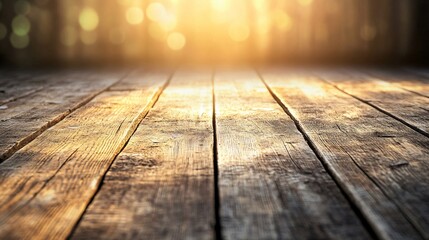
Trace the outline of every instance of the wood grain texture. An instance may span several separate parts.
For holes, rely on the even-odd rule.
[[[143,89],[131,91],[110,91],[103,93],[84,106],[68,116],[62,121],[42,134],[0,165],[0,184],[2,188],[0,195],[0,239],[62,239],[67,237],[96,191],[102,178],[113,160],[125,144],[155,101],[167,79],[168,75],[164,74],[162,80],[149,78],[139,75],[140,79],[146,83]]]
[[[27,83],[30,87],[36,84],[43,85],[40,90],[27,96],[8,103],[6,109],[0,110],[0,149],[0,162],[6,159],[19,149],[39,135],[47,129],[63,119],[72,112],[88,102],[93,98],[121,79],[126,74],[123,72],[119,72],[107,74],[79,71],[65,72],[53,74],[48,78],[40,76],[42,83]],[[14,85],[14,88],[21,88]]]
[[[45,88],[50,82],[50,77],[51,73],[46,72],[32,71],[10,71],[4,72],[4,71],[0,73],[0,106],[3,106],[8,103],[16,100],[20,98],[25,97],[41,90]]]
[[[215,222],[213,149],[212,106],[212,86],[211,71],[193,72],[182,71],[175,74],[170,83],[154,107],[140,125],[125,148],[116,159],[105,177],[104,182],[99,192],[85,213],[72,239],[196,239],[215,239],[214,227]]]
[[[222,71],[215,73],[216,128],[219,178],[220,213],[222,235],[224,239],[371,239],[335,183],[328,174],[293,122],[274,100],[255,72],[251,70],[244,71]]]
[[[320,71],[315,74],[324,79],[348,94],[391,116],[421,133],[429,137],[429,98],[424,97],[405,90],[390,83],[388,83],[361,73],[357,71],[347,71],[343,73],[335,73],[323,71],[323,72]]]
[[[429,178],[427,174],[429,167],[429,139],[421,135],[394,119],[355,99],[326,83],[314,78],[295,76],[284,71],[272,71],[263,71],[262,75],[278,99],[291,113],[307,136],[329,170],[366,218],[378,236],[383,239],[416,239],[429,238]]]
[[[424,77],[424,73],[417,71],[410,71],[404,70],[406,71],[387,69],[389,70],[369,70],[363,71],[373,77],[375,77],[396,85],[397,86],[414,93],[419,95],[424,96],[429,98],[429,77]]]

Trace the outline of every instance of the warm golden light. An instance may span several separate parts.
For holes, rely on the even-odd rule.
[[[229,28],[229,35],[231,38],[233,40],[237,42],[241,42],[246,40],[249,36],[250,31],[248,25],[244,22],[237,22],[232,24],[231,24]]]
[[[173,50],[180,50],[185,46],[186,42],[186,40],[185,36],[181,33],[177,32],[172,32],[168,37],[167,42],[169,47]]]
[[[212,6],[215,11],[224,12],[226,12],[228,10],[229,4],[228,5],[229,1],[230,0],[211,0],[211,2]]]
[[[310,5],[313,1],[314,0],[298,0],[298,1],[301,5],[306,6]]]
[[[177,24],[176,18],[174,16],[170,15],[166,15],[163,19],[159,21],[160,26],[165,30],[163,31],[173,31]]]
[[[373,12],[383,16],[392,16],[401,15],[403,19],[412,15],[409,1],[394,2],[399,6],[388,8],[386,3],[376,5],[371,3],[362,5],[358,0],[347,1],[333,0],[322,1],[308,0],[117,0],[110,1],[100,0],[15,0],[11,1],[1,0],[2,6],[0,21],[0,43],[5,49],[9,47],[20,48],[31,43],[31,49],[36,48],[41,49],[28,54],[37,54],[47,59],[56,55],[68,58],[72,61],[80,61],[85,58],[90,58],[96,61],[148,61],[161,62],[178,61],[182,57],[191,62],[206,63],[266,62],[273,61],[304,61],[314,59],[354,59],[391,52],[406,52],[410,50],[411,21],[388,22],[376,21]],[[401,9],[401,12],[389,14],[388,9]],[[60,46],[54,51],[49,51],[49,46]],[[177,52],[183,48],[187,51]]]
[[[126,15],[127,22],[130,24],[135,25],[142,23],[144,18],[143,10],[141,8],[137,7],[132,7],[127,10]]]
[[[157,22],[161,22],[165,16],[166,15],[166,11],[164,7],[161,3],[157,2],[152,2],[154,3],[150,3],[146,11],[147,17],[152,21]]]
[[[167,36],[167,32],[163,30],[159,24],[155,23],[150,23],[148,30],[150,36],[154,39],[158,41],[164,42]]]
[[[84,8],[81,12],[79,16],[79,21],[81,28],[87,31],[92,31],[96,29],[99,23],[99,18],[97,13],[94,9],[90,8]]]
[[[277,28],[282,31],[289,31],[292,27],[292,20],[290,16],[282,10],[277,9],[275,10],[274,10],[272,15],[273,19],[274,22]]]
[[[296,89],[301,91],[305,96],[312,97],[322,97],[327,95],[327,91],[324,87],[326,86],[322,84],[316,84],[313,82],[309,81],[304,78],[295,78],[297,79],[292,79],[287,82],[287,87]]]

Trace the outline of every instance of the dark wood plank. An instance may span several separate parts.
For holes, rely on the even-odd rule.
[[[129,91],[108,91],[101,94],[88,103],[42,134],[0,165],[0,184],[2,188],[0,195],[0,239],[64,239],[69,235],[74,225],[80,218],[87,205],[97,190],[101,180],[113,160],[125,144],[155,101],[167,79],[168,75],[164,74],[156,78],[150,75],[134,76],[127,80],[134,81],[137,77],[146,83],[144,89]]]
[[[94,200],[89,207],[72,238],[83,239],[215,239],[215,233],[213,227],[215,223],[212,114],[212,88],[211,71],[204,72],[180,72],[175,75],[157,103],[140,125],[125,148],[116,159],[105,177],[102,187]]]
[[[429,98],[424,97],[405,90],[394,85],[355,71],[347,71],[343,73],[326,71],[318,71],[316,74],[348,94],[391,116],[409,126],[419,132],[429,137]]]
[[[220,213],[221,227],[224,239],[371,239],[335,183],[328,174],[293,122],[274,100],[255,72],[251,70],[234,72],[217,72],[215,76],[216,127],[219,176]]]
[[[49,83],[51,73],[41,72],[35,72],[17,71],[13,72],[1,73],[0,78],[0,107],[4,109],[7,107],[7,103],[11,102],[24,97],[28,96],[45,88]]]
[[[107,74],[90,72],[82,72],[79,71],[60,74],[53,74],[50,78],[40,77],[45,86],[39,91],[27,96],[8,103],[6,108],[0,110],[0,162],[6,159],[19,149],[39,135],[44,131],[55,124],[105,90],[117,82],[124,76],[125,72],[119,72]],[[29,82],[29,86],[33,86]]]
[[[340,91],[333,86],[311,77],[295,76],[284,71],[264,71],[262,75],[283,106],[287,108],[295,118],[301,129],[307,136],[309,142],[318,153],[325,164],[344,190],[355,203],[379,237],[385,239],[420,239],[429,237],[429,178],[427,174],[429,167],[429,138],[417,133],[396,120],[359,101]]]
[[[402,70],[417,76],[419,79],[424,78],[421,80],[429,82],[429,70],[426,66],[426,68],[416,68],[410,67],[412,68],[406,67],[408,68],[403,68]]]

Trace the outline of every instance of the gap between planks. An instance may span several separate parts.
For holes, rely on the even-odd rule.
[[[281,107],[272,97],[254,70],[223,72],[216,74],[215,90],[216,94],[216,119],[218,144],[219,182],[221,205],[222,234],[225,239],[306,239],[310,238],[333,239],[369,239],[370,237],[336,184],[328,174],[290,118],[286,115]]]
[[[220,213],[221,204],[220,200],[219,189],[219,177],[218,154],[218,148],[216,120],[216,102],[215,87],[214,89],[215,83],[215,77],[216,69],[213,69],[211,77],[212,91],[212,117],[213,139],[213,158],[214,180],[214,198],[215,207],[214,211],[215,215],[215,240],[222,240],[222,227]]]
[[[358,100],[391,117],[412,129],[422,135],[429,137],[429,118],[423,107],[429,106],[429,100],[423,96],[407,90],[388,80],[382,80],[378,78],[369,77],[370,75],[353,71],[348,71],[345,73],[317,72],[313,74],[321,80],[342,92]],[[415,83],[416,86],[424,86],[427,84],[419,83]],[[397,103],[392,103],[394,99]]]
[[[344,90],[331,82],[326,80],[322,78],[319,78],[323,81],[332,86],[338,90],[359,101],[370,106],[380,112],[398,121],[420,134],[421,134],[426,137],[429,137],[429,133],[412,124],[411,124],[405,119],[403,119],[388,111],[387,111],[380,107],[375,104],[374,104],[369,101],[348,92],[349,91]]]
[[[155,106],[164,90],[167,88],[170,83],[172,78],[174,75],[175,71],[172,71],[172,72],[165,83],[160,89],[158,93],[156,93],[153,103],[150,105],[148,111],[146,112],[138,123],[136,128],[133,131],[123,146],[114,157],[113,159],[114,159],[109,165],[102,175],[100,182],[92,197],[90,199],[84,210],[78,220],[74,225],[72,229],[67,237],[67,239],[72,239],[83,219],[88,210],[88,209],[94,201],[97,196],[102,188],[105,182],[106,174],[110,171],[111,171],[112,166],[117,158],[127,146],[129,142],[138,129],[138,128],[142,121],[143,121],[153,108]],[[118,89],[114,91],[127,91],[131,90],[127,88],[125,89]]]
[[[213,185],[212,146],[213,142],[212,121],[211,71],[196,73],[188,73],[181,71],[175,74],[168,86],[163,92],[159,100],[141,123],[127,145],[114,161],[106,175],[103,185],[86,212],[72,237],[77,239],[98,237],[105,238],[132,238],[138,236],[144,236],[149,239],[186,239],[190,238],[199,239],[211,239],[215,238],[213,229],[215,216],[214,212]]]
[[[429,153],[423,147],[424,143],[428,141],[425,137],[414,133],[401,123],[395,123],[395,119],[389,120],[390,116],[386,118],[382,117],[383,113],[377,114],[378,111],[370,111],[371,107],[364,107],[365,103],[350,105],[356,110],[369,110],[369,116],[361,115],[357,128],[370,119],[373,123],[364,133],[355,132],[355,126],[348,126],[345,130],[349,130],[352,137],[354,132],[358,139],[346,139],[346,143],[337,145],[340,146],[350,144],[356,144],[354,141],[363,141],[359,137],[371,137],[370,133],[374,131],[371,127],[377,126],[386,129],[385,123],[391,126],[392,130],[403,136],[396,141],[403,144],[411,144],[422,151],[421,155],[407,151],[402,146],[389,150],[396,156],[391,159],[383,153],[377,152],[375,148],[364,143],[358,144],[356,151],[352,148],[347,150],[343,149],[332,155],[330,147],[332,143],[326,145],[325,138],[328,137],[331,141],[338,140],[343,141],[341,137],[345,134],[341,129],[335,130],[330,122],[325,121],[329,119],[323,119],[323,111],[319,112],[322,116],[322,120],[313,119],[317,111],[320,107],[330,103],[330,101],[335,100],[340,108],[346,103],[351,104],[359,101],[340,91],[331,85],[323,82],[318,79],[319,83],[315,80],[305,80],[308,82],[297,84],[296,80],[303,81],[303,79],[290,80],[289,87],[285,81],[287,74],[280,77],[275,77],[271,72],[269,80],[270,84],[266,81],[266,71],[261,78],[277,99],[280,105],[286,107],[289,111],[289,104],[296,114],[303,115],[298,118],[304,121],[306,127],[302,127],[301,121],[298,120],[302,129],[306,135],[308,130],[310,134],[309,138],[322,157],[323,162],[327,165],[331,174],[342,187],[354,200],[362,213],[371,224],[379,237],[388,239],[393,238],[404,237],[412,239],[424,238],[426,233],[424,229],[425,221],[425,217],[424,213],[426,208],[423,203],[425,198],[425,189],[415,193],[416,195],[411,199],[407,199],[400,196],[397,189],[393,186],[388,185],[393,183],[400,184],[402,188],[411,187],[409,184],[414,184],[414,187],[427,188],[419,182],[424,181],[425,177],[418,173],[421,172],[420,167],[414,165],[419,164],[422,168],[426,167],[425,163],[417,161],[422,158]],[[355,181],[359,175],[359,168],[364,175],[372,168],[364,170],[358,165],[363,164],[366,168],[370,167],[363,162],[363,157],[378,161],[375,157],[381,154],[384,163],[378,162],[379,166],[379,171],[388,171],[385,173],[391,175],[392,180],[387,179],[382,176],[378,177],[374,181],[373,176],[368,179],[373,181],[374,186],[368,185],[365,192],[357,191],[359,187],[367,185],[360,185],[369,183],[363,179],[355,183],[349,181],[352,176]],[[415,177],[402,183],[398,182],[404,175],[407,172],[408,167],[403,168],[401,172],[393,172],[383,165],[389,164],[392,165],[402,157],[411,163],[406,164],[411,170],[418,171]],[[341,156],[342,153],[348,155],[358,167],[356,170],[345,172],[345,161],[348,156]],[[309,95],[306,91],[306,84],[310,84],[314,89],[320,87],[323,92],[318,100],[318,95]],[[337,118],[349,121],[348,117],[344,118],[342,115],[346,109],[326,109],[331,111],[331,114],[340,114]],[[376,137],[372,140],[376,145],[389,146],[391,140],[387,139],[381,140]],[[370,150],[375,152],[372,157],[364,152],[359,152],[359,150]],[[377,203],[383,199],[387,200],[383,205]],[[312,110],[313,114],[308,115],[308,110]],[[399,211],[400,215],[391,211]],[[355,162],[354,157],[356,157],[359,163]],[[316,135],[315,130],[322,135]],[[310,104],[309,109],[304,107]],[[352,156],[346,151],[351,151]],[[379,185],[378,181],[380,181],[383,186]],[[326,133],[331,133],[331,135],[327,136]],[[335,94],[336,91],[342,94]],[[330,86],[331,90],[325,86]],[[415,162],[414,157],[418,157]],[[373,197],[379,201],[374,201]],[[282,71],[283,75],[287,72]],[[301,94],[301,97],[295,94]],[[373,174],[375,170],[369,173]],[[413,200],[416,201],[414,206]],[[403,208],[400,203],[404,204]],[[295,95],[298,99],[294,99]],[[386,193],[386,188],[389,193]],[[321,147],[323,151],[318,148]],[[392,197],[392,195],[399,198]],[[379,120],[374,117],[380,118]]]
[[[35,74],[41,74],[34,76],[29,75],[25,75],[25,73],[22,77],[20,72],[17,76],[1,76],[4,77],[0,79],[0,83],[2,87],[0,89],[0,93],[10,95],[5,97],[0,94],[0,106],[17,100],[28,96],[44,89],[49,85],[48,83],[44,84],[43,82],[43,78],[48,78],[52,75],[48,73],[40,73],[36,72]],[[11,91],[12,93],[8,92]]]
[[[0,235],[19,238],[66,238],[86,206],[100,182],[101,174],[112,160],[111,155],[117,153],[131,136],[137,125],[153,103],[154,98],[160,94],[167,79],[163,74],[158,74],[158,78],[147,80],[148,75],[138,88],[128,94],[112,91],[101,94],[87,105],[68,117],[59,124],[44,133],[45,137],[32,142],[9,159],[1,164],[0,172],[2,184],[6,185],[5,192],[0,195],[2,211],[0,217]],[[114,127],[119,124],[120,132],[102,131],[94,120],[98,117],[108,117],[113,118],[107,122]],[[79,184],[83,186],[91,185],[78,196],[79,201],[73,201],[73,191]],[[50,154],[46,154],[46,144],[59,141],[59,137],[64,144],[57,145]],[[75,144],[67,140],[73,137],[82,142],[81,147],[90,149],[77,150]],[[82,122],[87,123],[82,129],[70,132],[70,127]],[[42,159],[31,157],[39,152],[45,155]],[[127,125],[123,125],[118,122],[122,118],[127,118]],[[104,133],[96,138],[91,138],[92,134]],[[72,152],[70,156],[64,162],[65,154]],[[129,116],[123,112],[130,111],[135,114]],[[98,146],[103,146],[103,151],[96,151]],[[111,109],[115,109],[116,116],[112,114]],[[26,231],[17,231],[18,226]],[[35,221],[29,222],[28,217]],[[124,138],[117,138],[118,134]],[[44,172],[39,170],[44,167]],[[63,162],[60,166],[56,164]],[[96,110],[97,114],[92,114]],[[94,161],[95,157],[99,161]],[[78,161],[84,159],[88,161]],[[121,88],[122,84],[117,89]]]
[[[365,217],[363,213],[359,209],[359,208],[354,201],[350,197],[347,193],[347,189],[342,186],[339,179],[333,174],[329,166],[325,162],[321,153],[317,147],[305,131],[299,121],[282,102],[280,98],[275,94],[267,83],[264,79],[261,73],[258,69],[254,69],[258,75],[258,76],[273,98],[280,106],[289,117],[294,123],[297,129],[301,134],[305,140],[308,145],[312,150],[322,165],[336,185],[346,199],[354,213],[355,213],[372,238],[376,239],[377,235],[372,227]]]
[[[45,117],[44,122],[40,125],[36,125],[35,121],[26,122],[27,126],[22,127],[19,131],[24,131],[22,135],[15,133],[16,137],[9,139],[8,145],[0,147],[0,163],[12,156],[15,152],[22,148],[44,132],[58,123],[75,111],[86,104],[99,95],[107,90],[112,86],[116,84],[131,73],[126,73],[126,74],[118,77],[106,86],[92,91],[87,93],[83,93],[80,99],[76,99],[75,103],[72,101],[63,105],[53,107],[50,111],[54,110],[55,112]],[[37,90],[23,96],[16,97],[12,102],[19,100],[25,101],[24,97],[29,97],[43,90],[49,90],[50,87],[54,87],[60,84],[49,84],[51,85],[44,86]],[[44,77],[53,78],[57,75],[53,74],[51,75],[47,75]],[[66,80],[65,87],[69,87],[75,83],[70,83],[69,86]],[[29,115],[36,113],[29,110]],[[90,80],[83,80],[86,81],[98,81],[92,79]],[[84,74],[83,78],[90,76]],[[23,114],[19,112],[16,114]],[[3,124],[7,122],[4,120]],[[69,77],[71,76],[67,75],[65,76]],[[82,77],[81,75],[76,77]],[[6,110],[12,110],[10,108]],[[7,119],[8,121],[12,119]],[[7,144],[3,142],[2,144]]]

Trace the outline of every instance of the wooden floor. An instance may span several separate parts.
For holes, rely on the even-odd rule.
[[[0,71],[0,239],[322,239],[429,239],[429,71],[410,69],[306,69],[274,68],[258,69],[245,68],[241,69],[183,69],[175,70],[145,69],[129,71]]]

